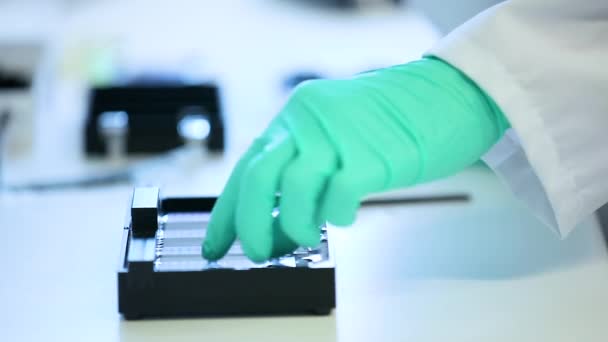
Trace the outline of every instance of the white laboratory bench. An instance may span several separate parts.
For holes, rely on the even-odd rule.
[[[472,201],[465,203],[422,204],[362,209],[353,228],[332,230],[337,261],[337,307],[330,316],[252,317],[124,321],[117,312],[116,274],[123,217],[131,187],[125,185],[94,189],[41,193],[0,193],[0,228],[2,232],[0,298],[0,341],[268,341],[604,341],[608,340],[608,256],[598,222],[592,217],[563,242],[530,215],[486,168],[476,166],[448,179],[405,191],[411,195],[469,192]],[[363,14],[324,12],[280,1],[135,1],[120,6],[111,0],[82,6],[62,20],[52,56],[71,57],[60,49],[77,51],[83,37],[97,37],[97,42],[122,39],[125,45],[143,55],[187,47],[202,51],[211,46],[204,59],[222,85],[229,140],[224,158],[210,158],[187,170],[176,170],[178,176],[162,186],[170,194],[218,194],[240,153],[280,106],[282,76],[287,72],[317,68],[331,69],[339,76],[362,68],[386,65],[414,59],[438,37],[434,29],[422,16],[406,9],[389,15],[378,10]],[[6,171],[9,182],[69,176],[104,166],[85,160],[80,152],[83,94],[77,82],[64,80],[66,71],[55,71],[52,101],[38,117],[36,148],[31,157],[10,162]],[[188,10],[203,3],[209,11]]]

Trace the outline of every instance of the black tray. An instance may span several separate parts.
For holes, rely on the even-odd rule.
[[[321,245],[314,249],[298,249],[292,254],[261,264],[252,264],[242,253],[237,243],[225,258],[216,263],[208,263],[200,256],[200,244],[203,239],[205,222],[215,202],[216,198],[159,198],[159,190],[155,188],[138,188],[134,191],[129,212],[124,227],[118,274],[118,299],[119,311],[127,319],[154,317],[279,314],[328,314],[335,305],[334,263],[328,239],[324,231]]]

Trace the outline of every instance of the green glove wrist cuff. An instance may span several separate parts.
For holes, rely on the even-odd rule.
[[[374,113],[367,123],[367,127],[373,128],[373,120],[391,120],[408,140],[397,144],[408,157],[386,167],[391,171],[391,177],[385,190],[424,182],[451,175],[474,163],[498,141],[509,127],[509,123],[496,103],[467,76],[451,65],[435,57],[427,57],[417,61],[361,74],[351,80],[340,82],[349,82],[350,91],[357,99],[352,99],[358,107]],[[394,146],[380,144],[381,153],[389,154]],[[379,130],[368,134],[371,141],[384,133]],[[382,130],[389,132],[388,125],[383,125]],[[412,175],[412,168],[417,168],[417,172]]]
[[[467,75],[463,73],[458,69],[447,62],[436,56],[428,56],[423,58],[423,60],[433,60],[447,65],[460,73],[461,77],[465,79],[472,86],[476,88],[479,93],[479,95],[484,97],[491,109],[496,118],[496,123],[498,131],[499,138],[503,135],[505,131],[512,127],[511,126],[510,123],[500,108],[495,102],[489,94],[488,94],[471,79]]]

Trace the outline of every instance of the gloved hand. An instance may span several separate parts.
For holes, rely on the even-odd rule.
[[[408,186],[453,174],[475,162],[496,142],[508,127],[508,123],[494,102],[463,74],[443,61],[433,58],[425,58],[418,61],[381,70],[365,73],[348,80],[322,80],[306,82],[297,88],[284,108],[238,162],[223,192],[213,210],[203,248],[204,258],[215,261],[225,254],[237,236],[247,257],[259,262],[290,252],[298,246],[316,246],[320,240],[320,225],[326,221],[339,226],[352,225],[362,198],[371,193]],[[271,213],[277,206],[280,214],[275,219]]]

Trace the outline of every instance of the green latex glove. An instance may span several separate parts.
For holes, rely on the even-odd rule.
[[[247,257],[258,262],[289,252],[298,246],[316,246],[320,240],[320,224],[326,221],[339,226],[346,226],[353,223],[362,198],[371,193],[408,186],[453,174],[475,162],[496,142],[508,127],[508,123],[494,102],[467,77],[443,61],[433,58],[425,58],[418,61],[381,70],[365,73],[348,80],[322,80],[306,82],[297,88],[284,108],[238,162],[223,192],[213,210],[203,248],[203,256],[209,260],[217,260],[225,254],[237,236]],[[279,208],[280,215],[275,219],[271,213],[275,207]]]

